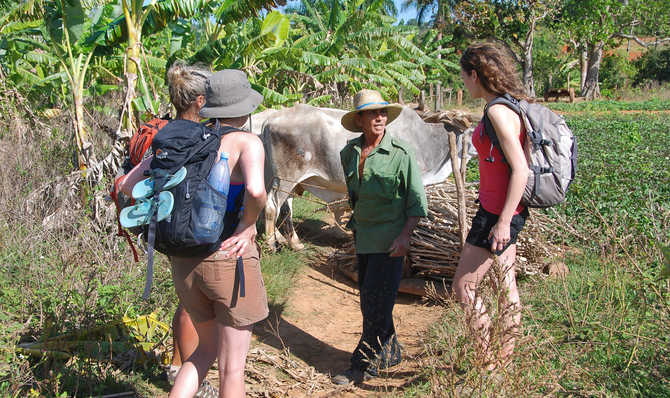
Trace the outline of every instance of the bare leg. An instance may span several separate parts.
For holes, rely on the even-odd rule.
[[[173,345],[173,350],[172,365],[177,366],[181,366],[183,361],[187,360],[194,352],[198,344],[198,336],[190,317],[180,302],[174,314],[172,323],[174,344]]]
[[[219,347],[218,355],[219,361],[219,376],[220,380],[219,393],[219,398],[243,398],[245,395],[244,372],[246,358],[250,343],[253,325],[238,328],[230,326],[225,326],[218,323]]]
[[[499,288],[504,289],[502,294],[499,296],[501,300],[499,306],[503,311],[504,318],[503,321],[504,333],[501,351],[499,361],[504,365],[512,354],[515,346],[516,338],[518,334],[521,321],[521,307],[515,274],[516,245],[511,245],[500,257],[500,261],[503,268],[501,284]]]
[[[514,263],[516,255],[516,245],[511,245],[499,257],[504,268],[502,284],[499,288],[505,289],[503,308],[506,315],[505,324],[505,335],[503,339],[503,346],[500,358],[493,358],[490,349],[490,332],[491,322],[481,298],[476,296],[476,291],[484,276],[494,262],[488,250],[466,243],[461,254],[452,286],[456,297],[463,306],[470,321],[470,327],[477,340],[478,347],[487,358],[488,362],[500,361],[505,362],[514,350],[515,338],[520,322],[520,305],[518,291],[515,278]],[[495,363],[490,363],[486,368],[491,369],[495,368]]]
[[[482,354],[487,358],[487,362],[491,360],[489,348],[489,330],[491,322],[481,297],[476,296],[476,291],[484,276],[491,266],[493,262],[489,251],[485,249],[466,243],[462,250],[457,269],[454,276],[452,287],[457,298],[462,305],[469,320],[469,326],[477,342],[477,345]]]
[[[216,358],[218,335],[217,325],[215,320],[212,320],[198,323],[194,321],[194,325],[197,332],[199,342],[195,351],[181,367],[169,396],[171,398],[193,397],[196,393],[211,366]]]

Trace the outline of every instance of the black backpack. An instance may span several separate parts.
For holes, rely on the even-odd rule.
[[[152,282],[154,249],[164,254],[183,257],[206,256],[218,250],[222,241],[232,234],[231,226],[235,226],[242,201],[240,195],[234,209],[227,209],[225,215],[221,214],[224,224],[224,231],[217,240],[210,242],[201,242],[194,235],[194,204],[205,196],[224,203],[228,199],[209,185],[207,178],[216,160],[222,134],[238,130],[227,126],[222,128],[217,124],[213,129],[202,124],[186,120],[173,120],[160,130],[153,139],[152,146],[154,157],[150,166],[150,174],[154,181],[154,208],[159,201],[158,197],[169,177],[178,171],[182,166],[186,168],[187,174],[183,181],[168,190],[174,196],[174,205],[171,214],[164,220],[157,222],[157,210],[152,209],[149,224],[144,226],[144,235],[147,245],[148,264],[147,279],[143,296],[146,300],[149,294]]]
[[[519,114],[526,129],[526,137],[523,147],[527,159],[530,172],[521,202],[524,206],[542,208],[553,206],[564,201],[569,186],[574,179],[577,168],[577,144],[576,139],[562,117],[543,105],[515,99],[509,93],[495,99],[488,104],[484,112],[483,122],[485,132],[491,141],[492,145],[487,161],[494,161],[492,153],[493,146],[497,147],[503,155],[503,162],[505,160],[503,151],[487,113],[489,107],[495,104],[503,104]]]

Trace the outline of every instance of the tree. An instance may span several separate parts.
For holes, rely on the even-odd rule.
[[[656,44],[670,40],[668,37],[658,37],[651,43],[644,42],[638,37],[638,33],[647,33],[651,31],[662,34],[668,35],[670,30],[670,21],[667,3],[663,1],[629,0],[562,0],[559,17],[560,23],[564,28],[568,37],[574,37],[574,41],[584,50],[583,63],[582,95],[589,99],[600,97],[599,80],[599,72],[603,54],[605,48],[620,44],[623,39],[633,39],[645,46]],[[654,27],[645,26],[650,22]]]
[[[557,0],[522,0],[500,1],[486,1],[469,0],[458,2],[454,10],[454,19],[460,24],[476,39],[493,39],[502,43],[508,48],[510,53],[522,67],[522,81],[529,97],[535,96],[535,91],[533,73],[533,43],[538,24],[555,10]]]
[[[383,1],[369,2],[358,0],[333,0],[313,5],[311,1],[303,1],[302,11],[293,15],[292,41],[289,45],[291,53],[297,58],[309,61],[307,71],[323,87],[324,92],[335,94],[340,101],[346,101],[348,95],[364,87],[379,87],[389,98],[397,97],[399,88],[403,88],[417,95],[426,78],[424,70],[432,68],[444,71],[451,64],[429,55],[412,41],[418,33],[416,26],[394,26],[395,18],[389,16]]]
[[[131,137],[137,126],[140,113],[147,112],[155,115],[156,95],[152,97],[144,75],[143,60],[146,65],[146,57],[142,43],[143,35],[149,35],[161,32],[171,24],[183,23],[197,19],[216,19],[218,28],[236,20],[242,20],[255,15],[262,9],[286,3],[281,0],[243,0],[239,1],[223,0],[130,0],[120,0],[121,9],[112,4],[105,4],[106,13],[120,14],[109,22],[96,26],[96,31],[92,37],[102,51],[116,48],[121,43],[126,43],[124,63],[125,97],[120,124],[117,134],[117,140],[112,151],[101,167],[108,168],[113,174],[120,164],[123,150],[123,142]],[[141,95],[138,99],[136,93],[139,80]],[[182,30],[182,34],[188,34],[187,31]]]

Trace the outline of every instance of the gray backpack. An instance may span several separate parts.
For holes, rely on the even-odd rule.
[[[487,114],[488,107],[497,104],[503,104],[521,115],[527,133],[524,148],[530,171],[528,181],[520,204],[529,207],[544,208],[556,205],[564,201],[569,186],[574,179],[577,168],[577,146],[576,139],[563,118],[544,106],[536,103],[529,103],[523,100],[519,100],[507,94],[489,102],[484,112],[484,129],[492,144],[487,161],[494,161],[492,151],[494,146],[498,147],[501,153],[504,153]]]

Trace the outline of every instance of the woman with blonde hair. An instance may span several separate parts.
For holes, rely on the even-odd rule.
[[[471,139],[478,153],[480,178],[479,197],[479,208],[472,221],[472,226],[462,251],[452,286],[456,296],[467,312],[471,330],[475,337],[479,348],[487,359],[486,369],[492,370],[499,366],[505,366],[512,355],[521,320],[521,308],[515,276],[516,240],[528,216],[528,210],[520,203],[528,177],[529,169],[522,146],[527,135],[522,120],[516,112],[502,104],[487,105],[497,98],[509,93],[513,100],[527,99],[513,60],[499,47],[491,43],[482,43],[469,46],[460,59],[461,77],[472,98],[483,98],[487,103],[482,120],[477,126]],[[504,325],[504,334],[500,347],[492,347],[490,336],[491,320],[481,299],[476,292],[481,281],[494,262],[494,255],[498,257],[503,277],[498,289],[502,289]],[[489,138],[492,134],[497,138],[497,144]]]
[[[211,72],[203,66],[197,65],[190,65],[177,61],[167,70],[166,77],[171,101],[177,113],[174,122],[187,124],[200,122],[199,110],[205,105],[205,96],[206,84]],[[183,361],[187,360],[193,353],[198,345],[198,336],[189,315],[180,302],[174,314],[172,324],[174,345],[172,362],[167,371],[168,382],[173,383]],[[120,186],[120,190],[130,197],[132,190],[136,183],[145,178],[144,172],[148,170],[153,156],[149,156],[129,172]],[[207,380],[203,380],[197,392],[197,397],[206,398],[218,396],[218,391]]]

